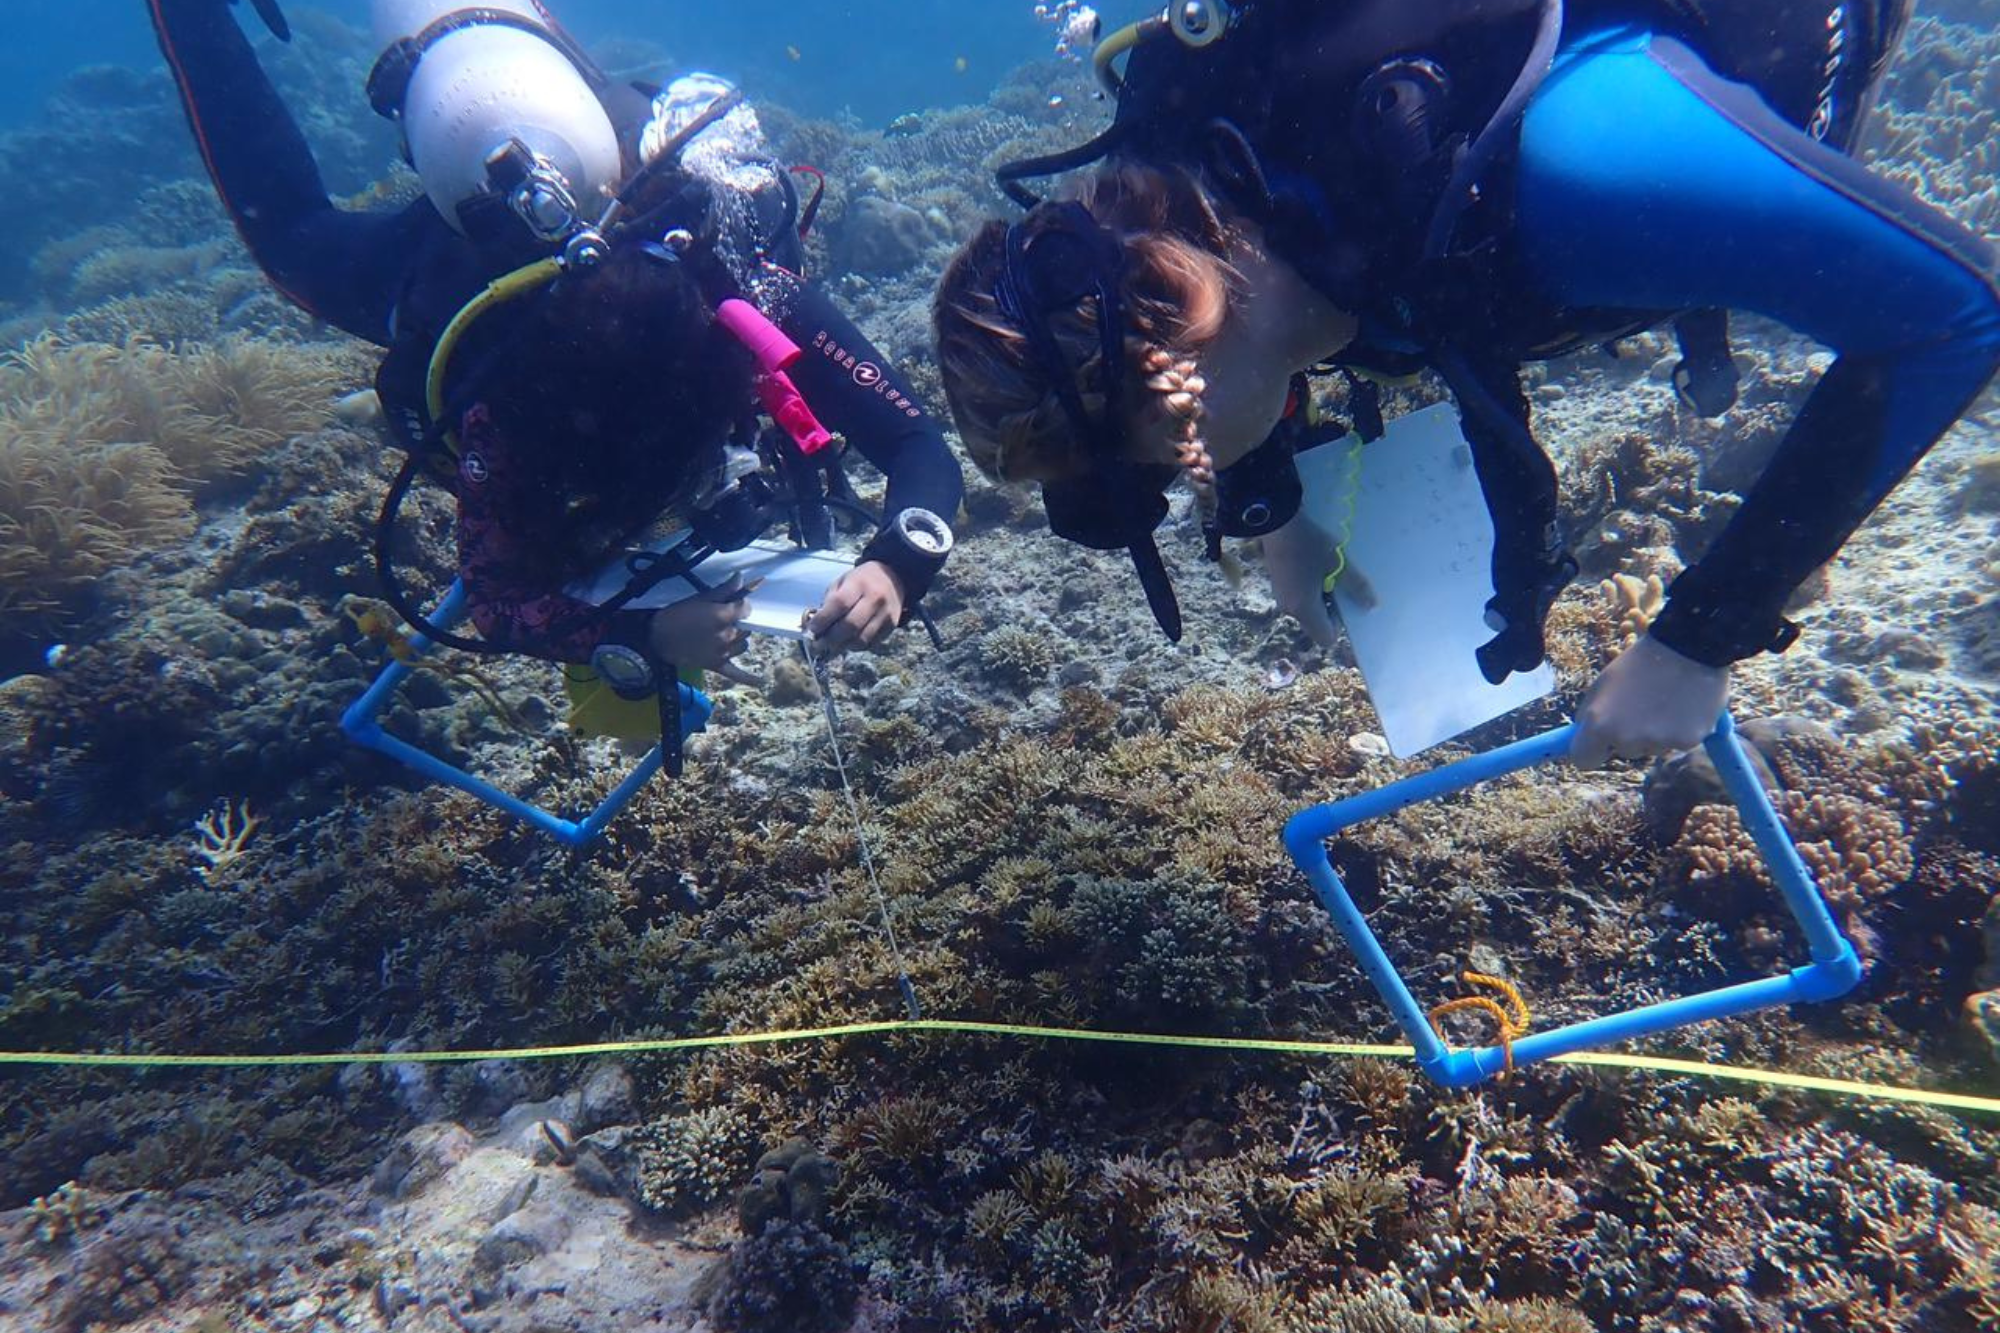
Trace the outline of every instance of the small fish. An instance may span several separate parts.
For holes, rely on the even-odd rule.
[[[68,644],[58,643],[49,647],[44,654],[45,665],[52,670],[60,666],[69,653]]]
[[[800,48],[795,45],[787,45],[785,49],[787,55],[790,60],[794,62],[800,62],[803,57]]]
[[[954,61],[954,68],[957,73],[963,74],[967,72],[969,68],[969,61],[967,57],[960,55]]]

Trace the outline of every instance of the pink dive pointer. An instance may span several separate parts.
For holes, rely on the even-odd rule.
[[[833,438],[820,422],[785,371],[803,355],[801,349],[753,305],[739,298],[727,298],[718,305],[715,315],[724,328],[752,354],[761,371],[756,388],[766,410],[807,455],[815,454],[829,445]]]

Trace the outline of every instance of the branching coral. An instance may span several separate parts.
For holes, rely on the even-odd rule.
[[[1006,626],[989,633],[981,644],[980,655],[985,669],[1011,688],[1024,692],[1042,684],[1056,661],[1054,650],[1046,635],[1021,626]]]
[[[194,823],[196,836],[191,849],[200,864],[196,870],[204,881],[212,884],[247,854],[248,844],[263,820],[252,812],[246,797],[232,805],[226,800]]]
[[[1916,866],[1909,832],[1897,815],[1853,796],[1787,791],[1774,794],[1774,804],[1831,906],[1840,915],[1866,957],[1873,949],[1875,931],[1866,919],[1866,909],[1908,881]],[[1690,813],[1678,844],[1687,884],[1699,888],[1771,886],[1759,851],[1734,807],[1702,806]],[[1715,905],[1727,914],[1749,905],[1745,899],[1725,899]]]
[[[1619,572],[1602,582],[1599,589],[1607,602],[1614,621],[1614,640],[1616,651],[1625,652],[1647,631],[1664,606],[1666,590],[1665,582],[1658,572],[1642,577]]]
[[[704,1205],[725,1198],[742,1183],[755,1140],[750,1126],[735,1109],[722,1106],[666,1117],[647,1126],[638,1138],[641,1200],[657,1212]]]

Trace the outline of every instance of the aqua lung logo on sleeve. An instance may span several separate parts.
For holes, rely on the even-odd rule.
[[[884,398],[898,411],[913,420],[922,416],[922,408],[897,388],[884,369],[872,361],[862,360],[842,346],[822,329],[813,338],[812,347],[828,361],[846,371],[857,385]]]
[[[466,480],[476,485],[485,483],[489,478],[490,474],[488,466],[482,454],[476,451],[467,451],[461,460],[460,471]]]
[[[1834,125],[1837,112],[1836,95],[1841,75],[1847,61],[1847,6],[1838,4],[1828,12],[1825,23],[1827,31],[1827,52],[1823,65],[1819,99],[1806,129],[1815,141],[1824,141]]]

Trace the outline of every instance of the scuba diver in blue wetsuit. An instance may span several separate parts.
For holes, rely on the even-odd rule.
[[[1279,602],[1324,643],[1332,632],[1318,592],[1332,552],[1299,510],[1292,430],[1278,429],[1294,374],[1321,365],[1377,373],[1435,369],[1453,390],[1496,534],[1482,673],[1496,683],[1543,660],[1545,613],[1577,569],[1562,539],[1554,469],[1532,437],[1519,366],[1679,318],[1682,394],[1706,416],[1724,412],[1736,395],[1724,311],[1741,308],[1774,318],[1837,352],[1742,508],[1704,556],[1678,577],[1651,631],[1605,670],[1585,698],[1573,758],[1587,766],[1696,745],[1723,713],[1732,663],[1794,642],[1784,606],[1978,395],[2000,363],[2000,294],[1982,241],[1846,157],[1909,15],[1910,0],[1251,0],[1178,0],[1166,13],[1107,39],[1097,65],[1120,99],[1114,127],[1081,149],[1001,168],[1001,185],[1030,211],[1018,223],[991,222],[954,260],[936,301],[935,322],[948,396],[972,458],[991,476],[1041,482],[1052,530],[1096,549],[1129,549],[1156,616],[1176,636],[1179,612],[1152,537],[1177,475],[1193,482],[1213,559],[1223,536],[1263,536]],[[1092,166],[1066,199],[1040,201],[1021,181]]]
[[[374,22],[385,51],[368,81],[371,104],[397,123],[426,195],[393,214],[344,211],[331,205],[309,148],[223,0],[147,0],[207,169],[250,250],[278,288],[317,317],[388,350],[377,381],[387,418],[409,458],[384,507],[375,549],[391,602],[435,642],[587,665],[625,699],[671,698],[675,671],[710,668],[738,679],[746,589],[724,585],[660,611],[638,609],[641,597],[667,577],[686,576],[711,552],[738,550],[778,526],[810,546],[828,544],[831,508],[856,511],[827,428],[841,432],[888,477],[887,521],[817,610],[809,629],[829,649],[877,641],[912,613],[944,562],[963,483],[940,431],[859,331],[803,275],[801,240],[819,200],[802,207],[790,172],[769,160],[754,114],[723,81],[694,75],[657,90],[607,78],[536,0],[461,6],[446,0],[375,0]],[[481,639],[463,639],[432,626],[403,593],[390,565],[390,538],[402,497],[422,472],[450,485],[459,503],[460,574]],[[676,522],[608,602],[583,599],[570,590],[672,510]],[[280,39],[288,34],[273,0],[254,5]]]

